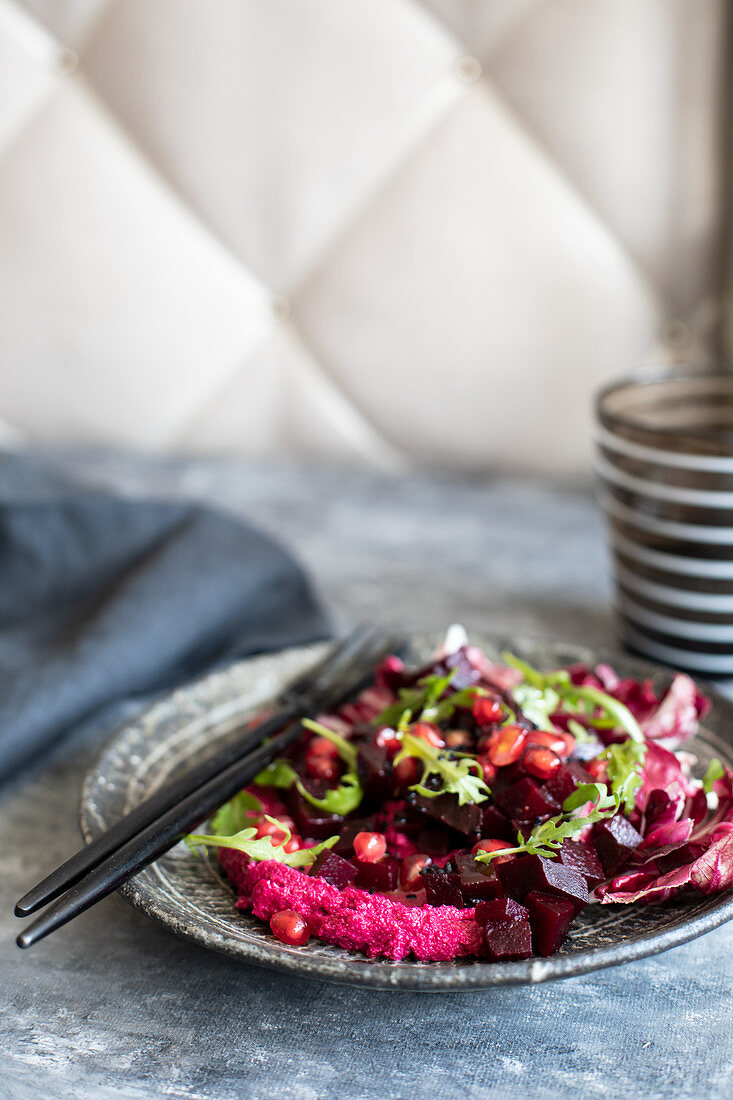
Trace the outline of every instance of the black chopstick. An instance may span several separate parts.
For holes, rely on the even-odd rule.
[[[297,720],[265,744],[255,749],[200,786],[119,847],[53,904],[19,935],[16,942],[23,948],[31,946],[75,917],[112,892],[170,848],[255,777],[261,769],[301,734],[301,723]],[[396,646],[396,639],[392,638],[371,648],[369,659],[354,672],[349,685],[343,684],[339,694],[342,699],[359,685],[369,669]]]
[[[261,746],[189,795],[119,848],[56,901],[17,937],[17,945],[23,948],[29,947],[80,914],[115,890],[126,881],[163,854],[242,788],[279,752],[289,745],[301,732],[301,722],[295,722],[266,745]]]
[[[179,777],[152,794],[90,845],[78,852],[29,891],[17,902],[15,916],[28,916],[66,891],[94,867],[187,796],[300,715],[319,709],[319,704],[329,691],[334,695],[345,672],[350,670],[352,661],[374,636],[374,629],[361,625],[331,648],[323,659],[294,679],[279,695],[280,704],[275,712],[251,729],[245,727],[229,735],[224,746],[216,750]]]

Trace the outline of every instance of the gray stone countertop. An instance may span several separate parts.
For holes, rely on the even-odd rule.
[[[12,904],[27,887],[78,847],[77,802],[81,779],[99,747],[133,706],[90,721],[52,755],[0,794],[0,1097],[14,1100],[178,1097],[223,1100],[231,1098],[472,1098],[643,1097],[647,1100],[733,1096],[733,923],[673,951],[636,963],[554,984],[467,994],[424,994],[377,992],[306,981],[227,960],[177,939],[113,896],[29,952],[17,951]],[[289,545],[310,570],[338,625],[363,617],[431,628],[455,621],[486,631],[544,634],[601,646],[614,643],[602,527],[588,487],[522,479],[470,480],[422,475],[400,480],[371,474],[254,466],[222,460],[161,462],[86,455],[56,460],[82,480],[131,494],[194,495],[246,515]]]

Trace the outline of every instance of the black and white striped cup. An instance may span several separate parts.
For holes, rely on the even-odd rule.
[[[601,503],[607,518],[615,572],[617,609],[622,639],[632,649],[662,662],[710,675],[733,676],[733,373],[649,372],[608,386],[597,396],[596,467]]]

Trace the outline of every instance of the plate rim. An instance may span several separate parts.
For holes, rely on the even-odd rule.
[[[470,992],[505,986],[534,985],[547,981],[564,980],[659,954],[696,939],[733,919],[733,890],[714,897],[710,909],[677,922],[666,929],[639,933],[632,940],[588,949],[574,954],[495,963],[479,960],[462,963],[423,963],[411,959],[401,960],[399,968],[392,962],[333,947],[344,959],[308,956],[308,948],[289,948],[277,943],[233,941],[217,930],[173,921],[150,886],[132,880],[117,891],[131,906],[185,940],[243,963],[312,979],[367,988],[411,992]],[[189,700],[234,666],[247,666],[291,654],[316,654],[328,643],[316,643],[248,657],[214,669],[163,694],[131,720],[124,721],[102,747],[83,779],[79,802],[80,829],[87,845],[97,835],[90,820],[92,791],[104,784],[104,765],[109,753],[127,736],[135,724],[155,716],[156,711],[175,706],[177,699]],[[670,678],[675,670],[611,648],[593,647],[555,636],[469,631],[471,637],[500,649],[509,645],[516,648],[541,646],[590,656],[594,663],[615,661],[638,670],[638,675]],[[733,703],[708,682],[695,680],[714,705],[733,710]],[[411,631],[410,639],[439,638],[441,631]]]

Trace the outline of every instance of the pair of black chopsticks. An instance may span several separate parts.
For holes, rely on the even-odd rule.
[[[26,917],[52,902],[47,910],[21,932],[16,942],[22,949],[31,946],[108,895],[173,846],[246,785],[267,764],[295,740],[301,731],[301,721],[304,716],[337,706],[359,687],[382,657],[402,646],[404,640],[361,626],[332,648],[323,660],[291,682],[279,697],[275,711],[256,726],[239,730],[223,746],[181,776],[154,793],[90,845],[77,853],[21,898],[15,909],[16,916]]]

